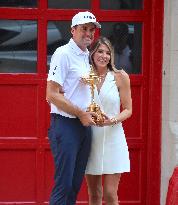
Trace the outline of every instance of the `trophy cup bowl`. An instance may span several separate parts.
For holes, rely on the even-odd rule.
[[[103,123],[105,118],[103,112],[102,113],[101,109],[98,104],[95,103],[94,98],[94,93],[95,85],[101,80],[100,77],[99,77],[95,74],[92,66],[91,65],[91,69],[88,77],[82,77],[82,80],[87,84],[90,86],[91,96],[91,103],[87,109],[88,112],[93,112],[97,115],[92,117],[93,118],[95,123],[97,124],[101,124]]]

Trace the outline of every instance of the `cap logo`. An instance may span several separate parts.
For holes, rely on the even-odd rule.
[[[91,23],[96,24],[94,25],[98,28],[101,28],[101,25],[96,21],[96,17],[91,13],[87,11],[85,12],[80,12],[73,16],[75,17],[72,18],[72,22],[71,27],[75,27],[73,26],[83,24],[89,23]]]
[[[95,19],[95,17],[89,16],[84,16],[84,18]]]

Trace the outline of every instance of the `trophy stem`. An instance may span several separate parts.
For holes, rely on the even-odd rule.
[[[94,101],[94,84],[91,84],[90,88],[91,90],[91,102],[93,105]]]

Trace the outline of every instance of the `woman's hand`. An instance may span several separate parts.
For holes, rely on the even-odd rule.
[[[104,119],[104,121],[102,122],[98,122],[97,121],[96,126],[100,127],[109,126],[114,124],[113,120],[110,118],[104,113],[102,113],[102,115]]]
[[[103,117],[104,117],[104,121],[102,122],[97,122],[97,124],[96,125],[100,127],[107,126],[112,126],[118,123],[119,122],[118,119],[114,118],[110,118],[104,113],[102,113]]]
[[[106,120],[105,118],[105,122],[104,120],[103,126],[112,126],[116,124],[117,124],[115,120],[113,119],[115,118],[107,118]]]

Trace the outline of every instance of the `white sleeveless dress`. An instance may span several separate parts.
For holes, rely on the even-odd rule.
[[[130,164],[128,148],[123,128],[121,123],[113,126],[108,126],[102,127],[92,126],[92,139],[91,152],[88,161],[85,173],[94,175],[109,174],[128,172],[130,171]],[[108,72],[99,94],[95,87],[95,101],[101,108],[101,110],[105,112],[110,118],[115,117],[120,111],[120,98],[117,86],[115,81],[114,76],[111,72]]]

